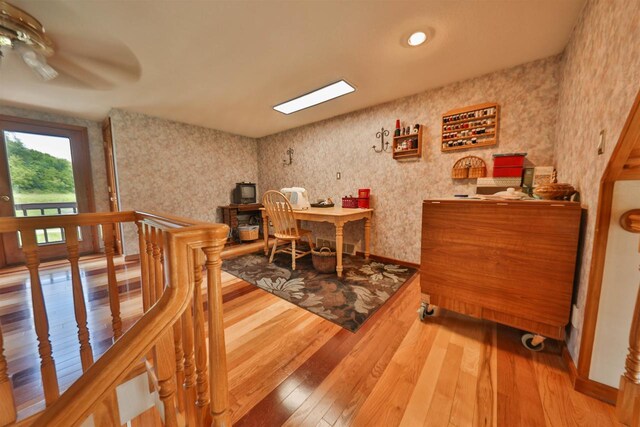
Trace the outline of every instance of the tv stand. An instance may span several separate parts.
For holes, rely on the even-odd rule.
[[[253,214],[257,219],[256,225],[261,224],[261,216],[260,209],[264,206],[260,203],[254,203],[250,204],[231,204],[224,206],[220,206],[223,222],[231,227],[231,237],[229,240],[230,243],[236,243],[240,242],[238,232],[238,228],[239,224],[238,219],[238,214]],[[261,234],[259,238],[263,238]]]

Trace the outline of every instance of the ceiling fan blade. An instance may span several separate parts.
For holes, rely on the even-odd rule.
[[[70,87],[76,87],[85,89],[108,90],[116,86],[113,81],[108,80],[97,73],[81,65],[61,54],[57,54],[48,61],[59,71],[60,77],[52,81],[51,84]]]
[[[137,82],[141,75],[141,67],[136,57],[128,47],[120,42],[112,39],[79,37],[75,35],[55,34],[56,52],[49,60],[50,65],[71,77],[77,82],[81,82],[83,86],[101,90],[107,90],[123,84]]]

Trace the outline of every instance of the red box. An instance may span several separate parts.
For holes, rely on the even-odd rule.
[[[370,196],[370,189],[366,188],[368,189],[359,189],[358,192],[358,197],[368,199]]]
[[[368,197],[364,198],[358,198],[358,208],[363,208],[368,209],[370,205],[370,198]]]
[[[494,167],[493,172],[493,177],[522,177],[523,168],[521,167]]]
[[[494,167],[506,167],[511,168],[518,167],[522,168],[524,164],[524,161],[526,154],[514,154],[512,155],[504,155],[494,156],[493,160],[494,164]]]
[[[342,207],[345,208],[358,208],[358,204],[359,202],[358,198],[352,197],[342,197]]]

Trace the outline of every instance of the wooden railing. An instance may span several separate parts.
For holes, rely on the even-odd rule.
[[[628,426],[640,426],[640,286],[637,291],[637,296],[633,314],[631,328],[629,336],[629,344],[628,353],[625,362],[625,372],[621,377],[616,406],[616,412],[619,421]],[[636,233],[640,233],[640,209],[634,209],[628,211],[621,216],[620,220],[620,224],[622,228],[629,232]],[[640,243],[637,251],[640,253]]]
[[[125,380],[134,367],[146,363],[151,383],[155,385],[164,410],[164,424],[168,426],[185,425],[230,425],[225,345],[222,315],[221,268],[221,252],[228,234],[228,225],[200,223],[186,219],[139,212],[104,213],[0,219],[0,233],[21,232],[26,263],[30,276],[32,304],[46,408],[42,413],[23,421],[20,425],[55,426],[78,426],[92,414],[95,425],[120,425],[115,388]],[[49,332],[47,312],[39,275],[39,261],[35,230],[50,227],[62,227],[65,231],[72,282],[75,317],[83,375],[60,395]],[[92,348],[79,266],[77,230],[79,226],[102,226],[107,268],[108,289],[114,344],[95,362]],[[118,223],[136,223],[139,237],[143,315],[130,329],[123,333],[114,260],[114,231]],[[0,331],[0,427],[16,423],[17,413]],[[206,319],[201,289],[203,278],[203,265],[206,271],[208,315]]]

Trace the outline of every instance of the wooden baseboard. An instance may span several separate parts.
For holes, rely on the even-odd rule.
[[[614,405],[616,404],[618,389],[605,384],[582,377],[578,374],[576,366],[564,342],[562,342],[562,357],[568,368],[570,379],[575,390],[584,394]]]
[[[373,254],[370,254],[370,258],[378,261],[391,264],[395,264],[404,266],[418,269],[420,268],[420,264],[413,263],[405,261],[395,259],[381,256]],[[358,256],[364,257],[364,252],[357,251],[356,254]]]
[[[134,254],[130,255],[126,255],[124,258],[125,262],[138,261],[140,260],[140,255],[138,254]]]
[[[577,369],[569,352],[565,342],[563,341],[561,344],[561,354],[564,361],[568,369],[571,382],[575,389],[576,380],[578,377]]]

